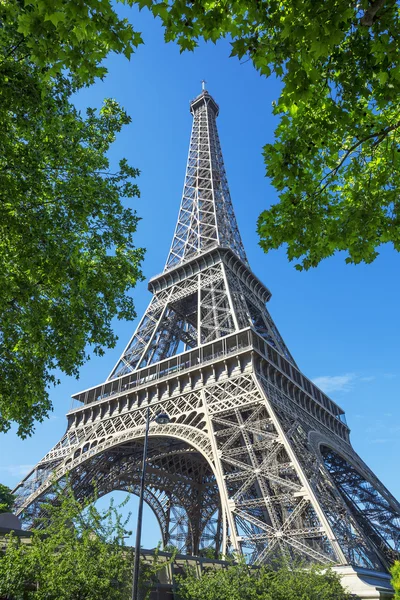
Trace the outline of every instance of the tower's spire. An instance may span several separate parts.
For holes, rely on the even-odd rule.
[[[191,102],[190,109],[193,116],[193,123],[183,195],[175,233],[165,269],[168,270],[214,247],[220,246],[231,248],[240,259],[247,265],[247,260],[234,213],[228,186],[216,124],[219,108],[217,104],[205,88],[206,81],[202,80],[202,93]]]

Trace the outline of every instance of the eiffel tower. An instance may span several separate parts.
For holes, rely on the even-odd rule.
[[[147,406],[153,416],[162,411],[172,418],[167,425],[150,424],[148,463],[145,498],[158,520],[164,545],[173,544],[182,553],[196,555],[211,547],[217,556],[241,552],[250,563],[262,563],[280,557],[330,565],[352,575],[359,587],[364,573],[380,578],[381,586],[388,588],[386,572],[400,548],[400,505],[352,448],[343,410],[301,373],[265,306],[272,294],[250,269],[233,211],[216,124],[219,106],[205,89],[189,104],[193,122],[183,195],[173,241],[163,272],[148,281],[152,299],[131,340],[106,381],[73,396],[80,406],[67,413],[68,425],[65,435],[16,488],[18,512],[29,527],[40,513],[42,503],[54,499],[54,483],[63,481],[67,473],[78,498],[92,494],[94,480],[100,496],[117,489],[138,494]],[[379,585],[373,586],[375,597],[380,598]]]

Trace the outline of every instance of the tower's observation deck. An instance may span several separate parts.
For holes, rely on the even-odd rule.
[[[219,113],[219,106],[208,92],[208,91],[204,90],[201,94],[194,99],[190,104],[190,110],[193,115],[196,111],[203,106],[205,106],[210,109],[214,111],[216,118]]]

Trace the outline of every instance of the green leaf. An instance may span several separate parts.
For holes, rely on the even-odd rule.
[[[151,9],[154,15],[159,17],[164,21],[166,21],[168,17],[168,5],[163,2],[157,4],[153,4],[152,8]]]
[[[61,12],[57,12],[46,15],[45,20],[45,21],[50,20],[53,24],[56,28],[60,22],[64,22],[66,18],[65,14]]]
[[[389,76],[388,72],[384,71],[377,73],[377,78],[381,84],[385,84],[387,81],[389,77]]]

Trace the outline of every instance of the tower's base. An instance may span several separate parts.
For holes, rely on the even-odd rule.
[[[392,599],[394,594],[393,589],[390,583],[391,578],[389,574],[360,568],[354,568],[350,566],[345,566],[341,567],[335,567],[333,570],[340,575],[344,587],[359,600],[387,600]]]

